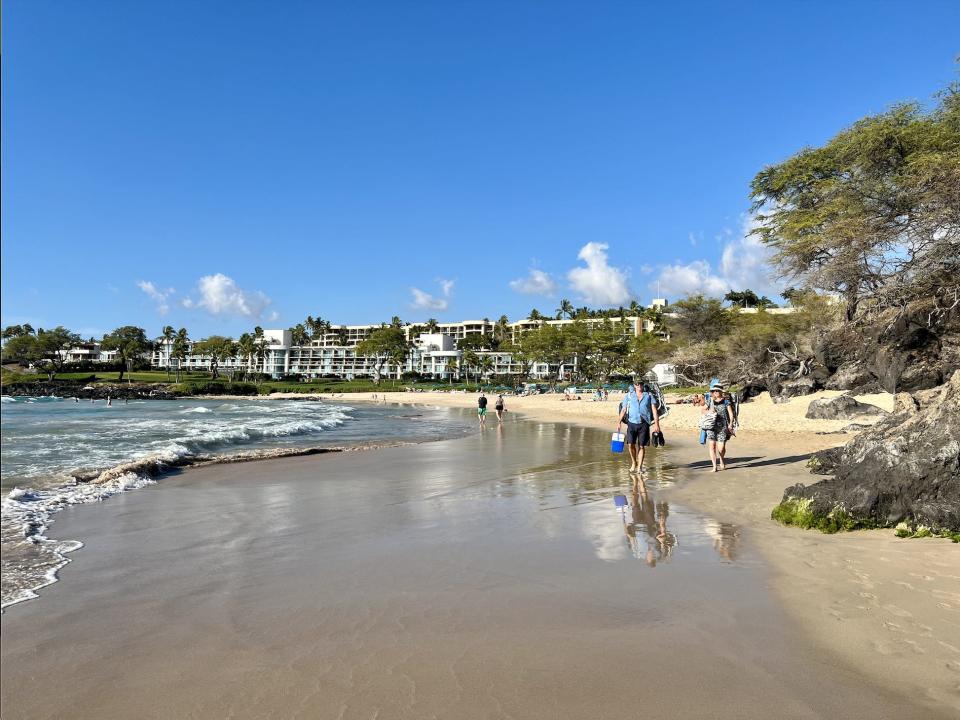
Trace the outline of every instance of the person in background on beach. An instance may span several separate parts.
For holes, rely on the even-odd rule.
[[[731,433],[734,422],[732,403],[728,403],[724,397],[724,386],[718,382],[714,382],[711,387],[709,395],[706,399],[701,415],[707,415],[714,412],[716,419],[711,428],[706,429],[706,438],[713,470],[713,472],[717,472],[719,462],[719,470],[725,470],[725,447],[727,440]]]
[[[112,398],[109,394],[108,396],[107,401],[107,407],[112,406]]]
[[[480,425],[483,426],[485,425],[485,418],[487,410],[487,405],[488,401],[484,393],[482,391],[478,399],[478,417]]]
[[[496,413],[498,418],[498,422],[502,423],[503,415],[505,411],[505,403],[504,398],[502,394],[499,394],[495,406]]]
[[[639,381],[635,381],[621,402],[618,423],[618,433],[622,423],[626,422],[627,426],[626,441],[631,462],[629,472],[643,473],[643,465],[645,454],[645,448],[650,442],[650,430],[652,425],[656,432],[660,432],[659,415],[656,405],[652,400],[652,396]]]

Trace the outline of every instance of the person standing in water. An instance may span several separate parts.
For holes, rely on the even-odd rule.
[[[478,399],[478,414],[479,424],[484,427],[485,424],[485,419],[487,408],[488,401],[484,393],[481,390],[480,396]]]
[[[502,423],[503,415],[505,411],[505,404],[503,394],[499,394],[495,406],[496,413],[498,418],[498,422]]]
[[[645,455],[645,449],[650,443],[650,430],[652,426],[656,432],[660,432],[659,415],[656,404],[641,382],[637,380],[630,388],[620,404],[620,412],[618,422],[618,432],[622,423],[627,423],[626,441],[631,462],[629,473],[642,473]]]

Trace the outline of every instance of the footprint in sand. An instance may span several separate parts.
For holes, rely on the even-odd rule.
[[[908,618],[914,616],[910,612],[891,604],[883,606],[883,609],[895,616],[904,618]]]
[[[878,641],[874,641],[872,644],[875,651],[879,654],[886,656],[893,655],[895,652],[894,648],[887,643],[882,642]]]
[[[903,642],[909,646],[916,654],[925,654],[926,651],[916,642],[912,640],[904,640]]]
[[[903,587],[908,590],[913,591],[915,590],[915,587],[911,584],[907,582],[903,581],[895,581],[895,584]]]
[[[937,641],[941,646],[954,653],[960,654],[960,649],[952,645],[941,640]]]
[[[888,631],[900,633],[904,632],[902,627],[899,624],[888,621],[883,621],[883,625],[885,626]]]

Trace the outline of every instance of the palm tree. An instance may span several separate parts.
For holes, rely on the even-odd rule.
[[[173,327],[168,325],[163,327],[161,335],[163,342],[161,346],[166,352],[167,358],[165,363],[167,379],[169,382],[170,376],[170,359],[171,355],[173,338],[176,336],[176,332]]]
[[[532,321],[539,321],[544,319],[540,312],[535,308],[529,312],[528,319]]]
[[[189,338],[187,328],[180,328],[173,339],[173,343],[171,347],[170,354],[171,359],[176,359],[178,363],[176,371],[176,382],[180,383],[182,367],[188,355]]]
[[[239,356],[246,361],[244,378],[251,368],[252,360],[256,350],[254,337],[249,333],[243,333],[238,340],[237,345]]]
[[[502,343],[507,339],[509,332],[509,321],[507,315],[502,315],[495,324],[493,333],[495,338]]]
[[[478,365],[481,373],[481,377],[490,375],[488,374],[493,370],[494,362],[492,358],[488,355],[484,355],[479,358]]]
[[[301,323],[291,328],[291,341],[293,346],[301,346],[305,345],[309,342],[310,337],[304,324]]]
[[[452,386],[453,377],[458,369],[458,363],[456,357],[450,357],[447,362],[447,371],[449,374],[449,381]]]
[[[266,373],[266,363],[268,342],[263,336],[261,330],[261,334],[255,342],[254,352],[258,362],[257,364],[258,370],[258,385],[261,380],[260,376]]]
[[[559,306],[556,311],[557,313],[557,319],[562,319],[563,315],[568,315],[572,320],[574,309],[573,303],[567,299],[562,299]]]
[[[428,333],[435,334],[439,328],[439,324],[437,320],[433,318],[429,318],[425,323],[425,327]]]

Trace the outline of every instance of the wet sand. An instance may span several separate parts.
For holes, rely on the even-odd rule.
[[[69,508],[60,515],[52,532],[86,542],[40,599],[13,606],[2,616],[2,701],[4,718],[240,717],[369,718],[610,717],[689,718],[950,717],[921,698],[881,685],[802,634],[771,590],[772,571],[758,550],[756,533],[694,511],[672,499],[690,477],[680,447],[656,452],[645,493],[634,495],[624,462],[607,451],[605,432],[561,424],[514,421],[462,439],[345,455],[299,458],[191,469],[100,505]],[[623,511],[613,505],[618,492],[631,502]]]

